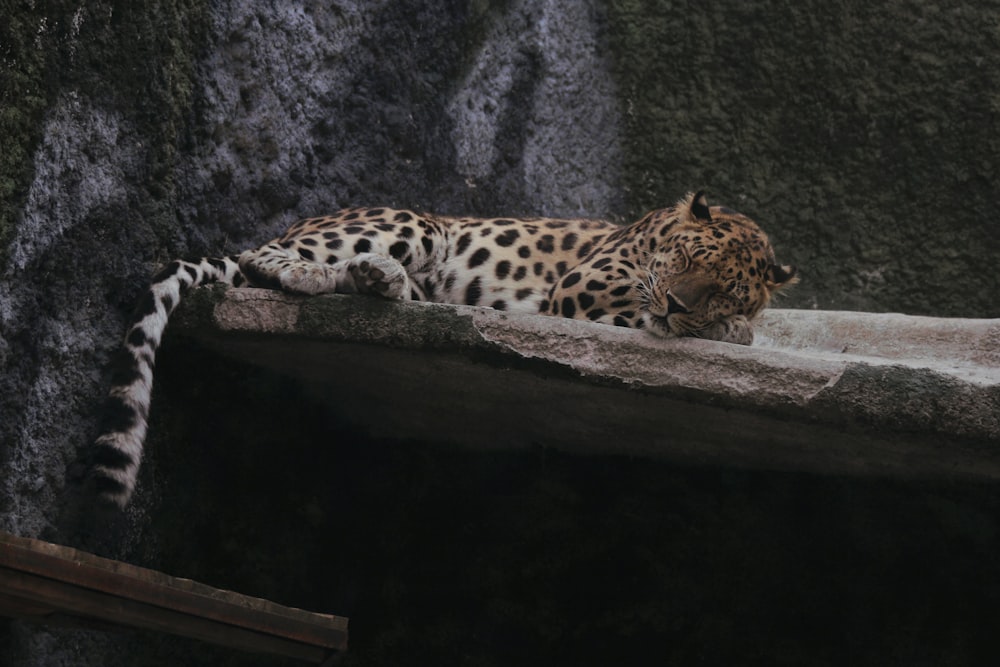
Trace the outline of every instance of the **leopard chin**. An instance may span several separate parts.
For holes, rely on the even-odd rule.
[[[670,324],[668,315],[660,316],[648,311],[642,314],[642,318],[643,329],[659,337],[666,338],[674,338],[684,336],[683,332],[676,331]]]
[[[660,316],[648,311],[642,314],[642,328],[652,334],[662,338],[699,338],[721,342],[748,346],[752,345],[754,337],[753,330],[747,318],[741,315],[721,319],[698,328],[683,328],[671,323],[670,316]]]

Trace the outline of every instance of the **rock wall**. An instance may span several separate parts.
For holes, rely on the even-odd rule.
[[[1000,238],[989,229],[996,215],[1000,169],[1000,112],[994,92],[1000,83],[1000,8],[989,2],[935,4],[911,0],[866,3],[855,0],[694,4],[628,1],[608,3],[607,32],[623,114],[623,170],[631,215],[671,197],[678,188],[708,186],[716,198],[752,216],[768,230],[780,251],[803,268],[803,283],[783,305],[947,316],[994,317],[1000,312],[1000,278],[983,269],[1000,258]]]
[[[0,13],[0,351],[0,530],[61,540],[74,528],[59,514],[67,466],[95,431],[97,407],[109,381],[104,369],[135,296],[156,267],[174,257],[232,252],[267,239],[296,217],[356,204],[384,203],[447,212],[614,216],[625,220],[697,187],[709,187],[713,199],[752,214],[770,232],[784,259],[802,266],[804,282],[782,305],[996,317],[999,274],[992,270],[1000,245],[991,229],[996,187],[1000,10],[986,2],[943,8],[901,0],[875,5],[853,2],[687,4],[558,0],[271,2],[183,0],[20,3],[4,0]],[[119,650],[88,635],[52,635],[16,625],[0,632],[0,663],[28,664],[115,664]],[[162,513],[155,486],[121,521],[117,553],[153,566],[162,561],[164,542],[184,533],[182,517]],[[185,435],[191,390],[160,402],[164,431]],[[157,468],[174,480],[170,460],[160,460]],[[236,407],[212,398],[221,411]]]
[[[618,115],[609,63],[597,41],[599,9],[569,1],[498,5],[456,3],[342,3],[332,10],[319,3],[148,3],[141,8],[107,2],[20,11],[7,30],[21,42],[9,69],[8,120],[24,162],[6,167],[15,206],[5,209],[0,351],[4,377],[4,457],[18,474],[5,477],[3,527],[25,534],[38,534],[62,474],[51,448],[65,458],[93,427],[91,414],[105,382],[100,370],[119,338],[130,303],[156,266],[172,257],[233,252],[272,237],[299,214],[375,202],[447,212],[581,214],[606,215],[621,208],[617,149]]]

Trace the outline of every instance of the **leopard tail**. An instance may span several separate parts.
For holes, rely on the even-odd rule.
[[[147,429],[147,419],[150,407],[155,356],[171,314],[189,288],[214,283],[223,283],[239,287],[247,282],[238,265],[236,257],[204,258],[196,262],[175,260],[155,276],[133,315],[122,346],[113,364],[112,383],[103,411],[100,434],[85,453],[85,459],[94,488],[99,497],[123,508],[127,505],[135,488]]]

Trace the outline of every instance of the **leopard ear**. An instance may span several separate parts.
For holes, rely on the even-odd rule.
[[[711,212],[703,190],[695,193],[691,199],[690,210],[692,217],[699,220],[707,221],[711,221]]]
[[[765,273],[765,279],[769,290],[776,290],[796,284],[799,280],[796,267],[789,265],[777,265],[773,264],[768,266]]]

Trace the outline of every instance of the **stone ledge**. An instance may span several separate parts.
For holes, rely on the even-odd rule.
[[[967,320],[824,311],[769,310],[757,321],[757,344],[745,347],[693,339],[661,340],[638,331],[557,318],[512,314],[481,308],[419,303],[391,303],[372,298],[331,295],[310,298],[254,289],[204,289],[193,291],[177,312],[170,334],[194,338],[222,353],[299,377],[348,420],[375,435],[453,442],[487,448],[543,445],[577,452],[655,456],[688,463],[802,470],[839,474],[886,474],[915,477],[1000,477],[1000,320]]]

